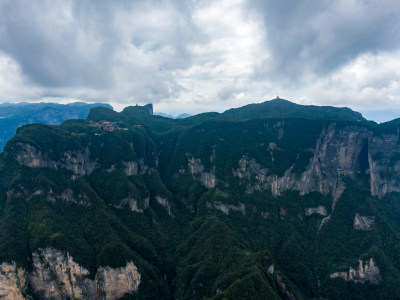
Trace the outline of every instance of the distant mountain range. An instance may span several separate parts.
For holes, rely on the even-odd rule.
[[[0,151],[2,151],[8,140],[16,133],[16,129],[22,125],[36,123],[41,123],[51,125],[57,125],[69,119],[86,119],[91,108],[100,106],[112,109],[111,105],[101,103],[89,104],[81,102],[71,103],[66,105],[53,103],[16,103],[18,104],[6,103],[0,104]]]
[[[163,117],[175,119],[181,119],[189,117],[193,116],[192,115],[187,113],[180,114],[176,116],[170,115],[172,114],[167,114],[160,112],[154,112],[154,115],[158,115]]]

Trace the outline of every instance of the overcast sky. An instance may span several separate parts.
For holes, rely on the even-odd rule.
[[[379,114],[392,117],[400,116],[400,74],[400,4],[398,0],[213,0],[168,1],[44,0],[40,1],[22,0],[0,0],[0,102],[40,101],[67,102],[75,100],[109,102],[117,109],[134,104],[154,103],[156,111],[170,113],[216,111],[271,99],[277,96],[302,104],[347,106],[360,111],[385,110]]]

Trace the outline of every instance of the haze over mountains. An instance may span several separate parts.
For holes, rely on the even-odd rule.
[[[111,105],[97,103],[93,104],[89,104],[81,102],[69,104],[64,105],[53,103],[0,103],[0,151],[2,151],[6,143],[15,133],[17,128],[25,124],[38,123],[53,125],[57,125],[69,119],[86,119],[87,116],[91,108],[99,106],[107,107],[112,109]]]
[[[87,116],[91,108],[100,106],[112,108],[110,104],[97,103],[91,104],[83,102],[78,102],[64,105],[55,103],[31,103],[24,102],[20,103],[0,103],[0,150],[1,152],[6,143],[15,133],[17,128],[25,124],[38,123],[53,125],[61,124],[63,122],[69,119],[85,119]],[[175,115],[159,112],[154,112],[155,115],[171,118],[182,119],[193,115],[186,113]],[[374,117],[377,115],[371,112],[366,115]],[[381,120],[386,118],[378,115],[376,119]],[[394,111],[392,114],[393,118],[397,115]],[[252,104],[250,106],[260,107],[256,104]],[[254,111],[254,116],[256,116],[258,112]],[[283,105],[281,109],[286,109]],[[387,116],[387,111],[384,115]]]
[[[87,120],[69,120],[58,126],[36,124],[21,126],[0,155],[0,295],[8,299],[205,299],[395,299],[399,296],[400,264],[400,185],[400,119],[381,124],[365,120],[359,113],[346,108],[302,106],[278,99],[218,113],[205,113],[183,119],[173,119],[152,115],[152,105],[128,107],[119,113],[104,107],[92,108]]]

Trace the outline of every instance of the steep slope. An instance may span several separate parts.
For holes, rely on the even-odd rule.
[[[246,106],[235,118],[213,113],[176,120],[153,115],[148,107],[129,107],[120,113],[104,108],[93,108],[87,121],[68,121],[59,126],[36,125],[22,126],[0,156],[0,294],[7,299],[39,298],[123,299],[301,299],[318,298],[341,299],[394,299],[400,294],[397,282],[400,278],[400,196],[398,188],[400,167],[398,142],[400,122],[396,121],[379,125],[354,118],[329,117],[330,109],[318,108],[322,113],[310,118],[310,107],[301,107],[302,112],[289,117],[249,116]]]
[[[91,108],[101,106],[113,109],[109,104],[90,104],[77,102],[75,103],[64,105],[52,103],[22,103],[14,104],[8,103],[0,104],[0,150],[1,152],[7,142],[15,133],[17,128],[25,124],[40,123],[52,125],[60,124],[69,119],[86,119]]]

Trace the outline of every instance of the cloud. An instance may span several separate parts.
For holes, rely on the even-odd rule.
[[[320,76],[324,76],[336,70],[362,54],[396,50],[400,45],[400,7],[395,0],[372,1],[368,0],[341,0],[335,1],[323,0],[319,1],[273,0],[266,1],[258,0],[250,0],[247,6],[250,10],[256,11],[263,19],[265,31],[265,45],[271,52],[271,57],[262,63],[256,71],[257,76],[273,76],[281,80],[285,79],[293,84],[298,83],[303,84],[302,80],[312,73]],[[264,67],[269,64],[269,68]]]
[[[18,1],[2,0],[0,6],[0,101],[36,101],[42,99],[58,101],[79,100],[111,102],[117,108],[137,103],[154,102],[156,110],[172,113],[212,110],[221,111],[228,108],[271,99],[277,95],[299,103],[349,106],[356,109],[371,110],[379,104],[386,109],[400,108],[400,67],[400,7],[395,0],[370,1],[366,0],[311,1],[283,0],[202,0],[198,1],[158,0],[141,1],[71,0]]]
[[[42,88],[45,94],[53,94],[69,92],[72,97],[81,95],[92,98],[102,96],[106,98],[122,97],[121,102],[134,98],[154,100],[158,97],[174,93],[179,86],[170,75],[171,71],[187,66],[191,62],[187,49],[196,34],[196,30],[190,23],[190,19],[181,13],[182,8],[172,3],[160,1],[137,2],[123,1],[49,1],[34,2],[23,0],[18,2],[12,1],[5,1],[0,8],[0,48],[18,62],[22,71],[32,83]]]

